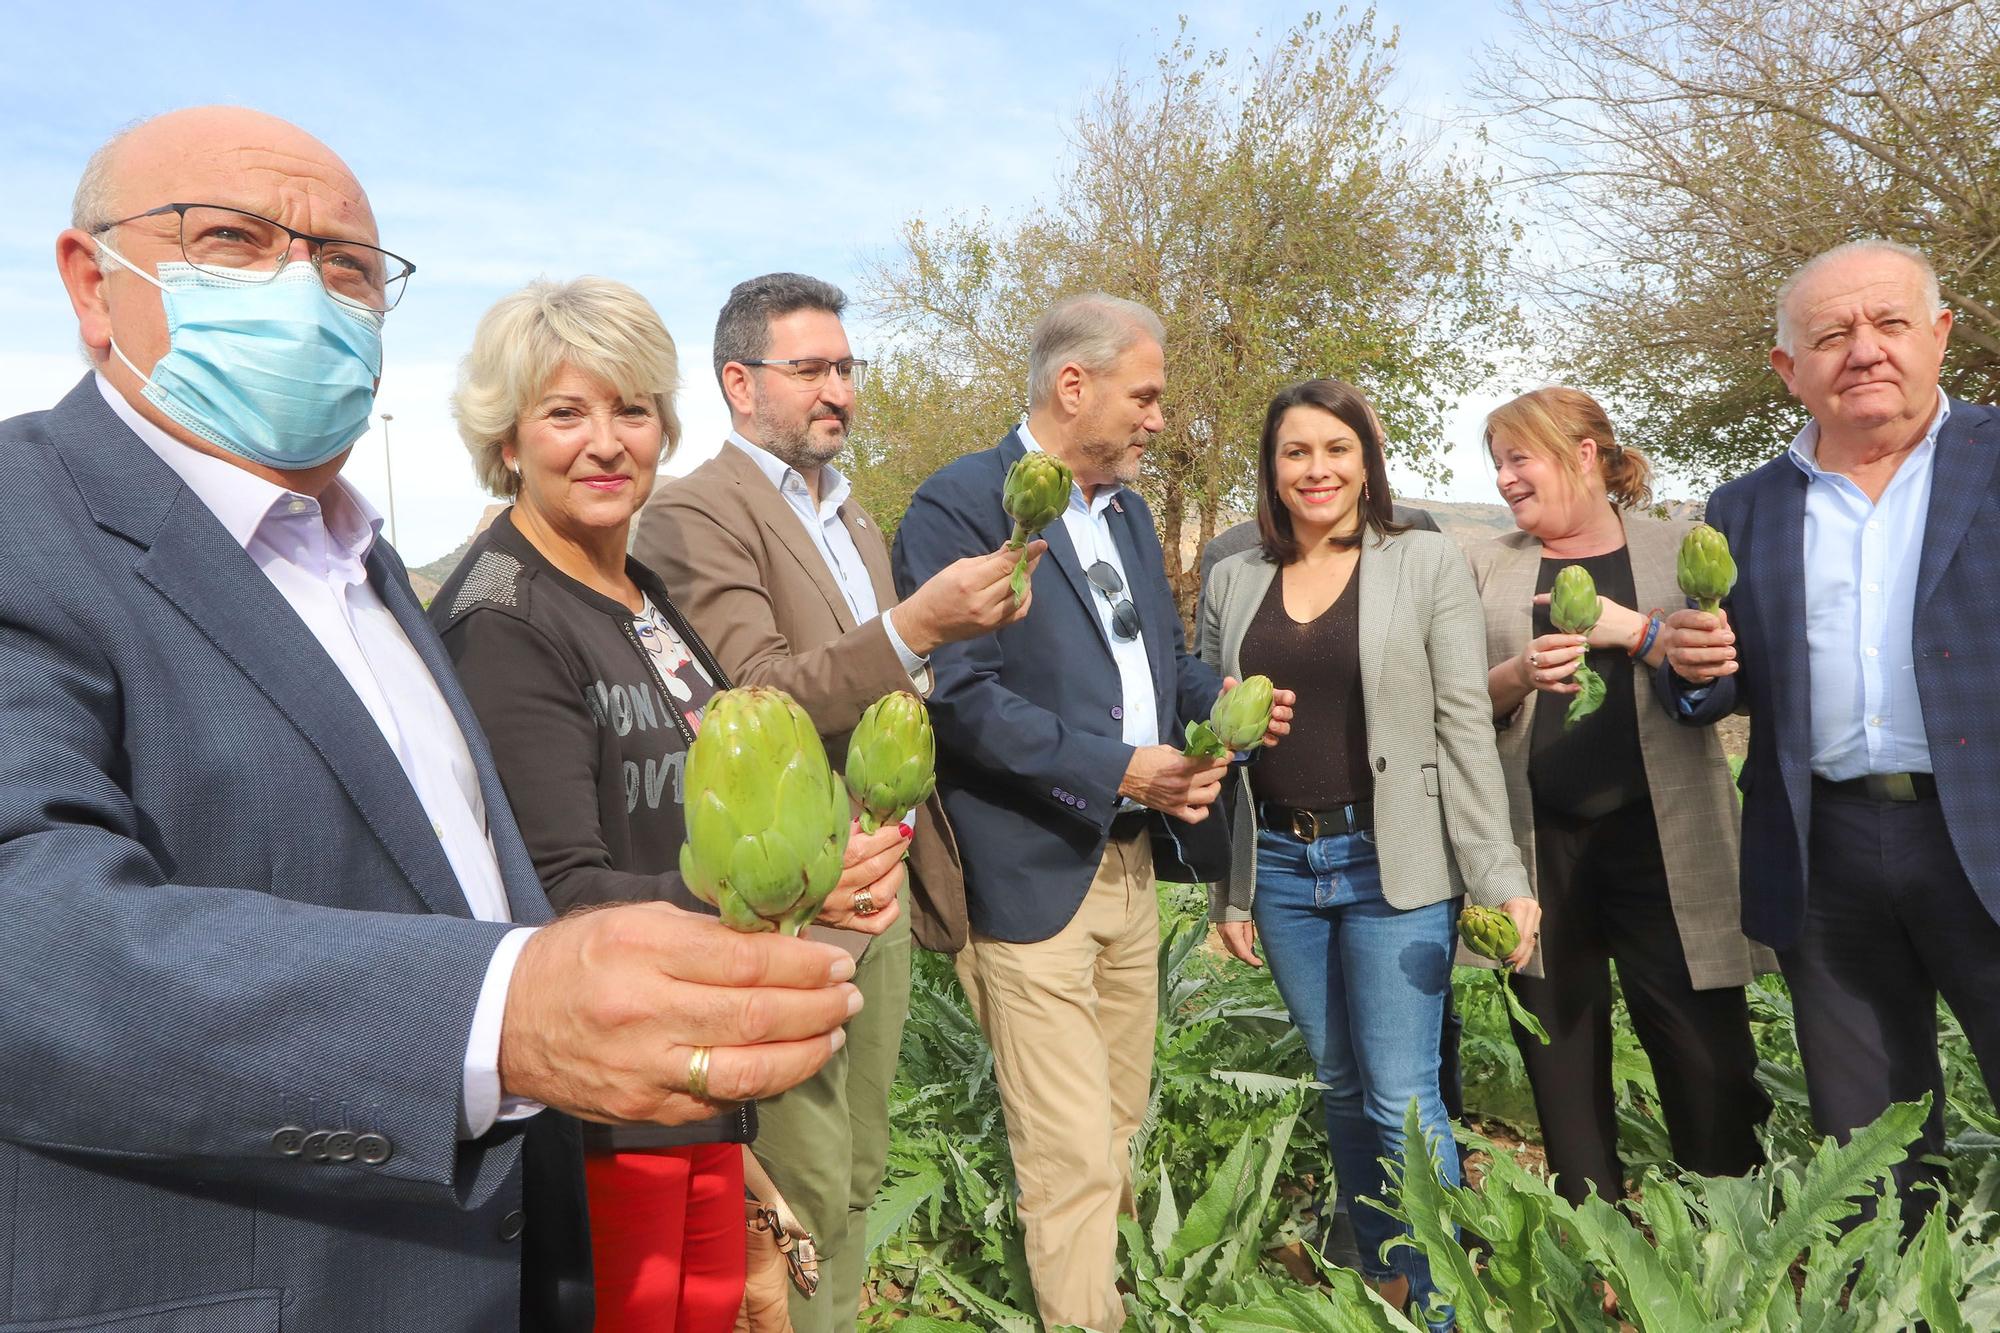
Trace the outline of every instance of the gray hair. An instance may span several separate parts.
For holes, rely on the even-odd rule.
[[[1858,254],[1873,253],[1894,255],[1909,261],[1918,269],[1922,280],[1922,294],[1926,309],[1934,313],[1943,307],[1937,274],[1929,258],[1918,248],[1884,238],[1872,237],[1846,242],[1810,258],[1780,286],[1776,299],[1776,345],[1789,355],[1795,355],[1797,330],[1790,307],[1796,289],[1823,267]]]
[[[841,289],[822,280],[798,273],[780,272],[753,278],[735,285],[719,314],[713,341],[712,365],[719,385],[725,367],[729,362],[747,362],[761,358],[771,347],[770,325],[774,319],[803,310],[821,311],[840,317],[848,301]]]
[[[113,201],[114,183],[113,165],[119,149],[130,133],[147,122],[141,118],[124,125],[94,151],[86,162],[73,196],[71,226],[94,237],[116,220]],[[107,272],[112,262],[100,251],[94,256],[100,272]]]
[[[663,426],[666,454],[670,454],[680,439],[681,425],[672,403],[680,382],[675,344],[653,306],[635,289],[611,279],[587,275],[563,284],[541,279],[500,300],[480,319],[450,404],[480,484],[497,497],[510,498],[519,492],[519,477],[504,464],[503,448],[514,441],[519,418],[564,366],[610,383],[627,403],[651,399]]]
[[[1134,345],[1147,337],[1164,348],[1165,332],[1159,316],[1144,304],[1093,291],[1065,299],[1050,309],[1036,324],[1029,339],[1028,392],[1030,408],[1040,407],[1053,396],[1058,374],[1065,365],[1074,364],[1093,374],[1104,372]]]

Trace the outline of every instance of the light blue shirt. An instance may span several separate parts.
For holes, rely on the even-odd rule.
[[[1804,600],[1810,676],[1810,768],[1820,776],[1838,782],[1876,773],[1933,771],[1913,662],[1913,623],[1916,589],[1939,431],[1950,413],[1949,400],[1940,390],[1940,406],[1923,439],[1898,468],[1878,500],[1872,501],[1850,478],[1817,465],[1818,426],[1810,422],[1792,442],[1788,455],[1808,478],[1804,527]]]
[[[1113,631],[1112,599],[1092,589],[1092,600],[1120,677],[1122,706],[1122,740],[1135,747],[1160,743],[1157,713],[1157,696],[1143,634],[1122,642]],[[1106,515],[1124,489],[1120,486],[1100,487],[1093,499],[1085,500],[1081,487],[1073,482],[1069,504],[1061,520],[1085,571],[1102,559],[1116,569],[1127,598],[1131,596],[1131,582],[1124,567]],[[1028,450],[1043,451],[1023,420],[1016,432]]]
[[[831,465],[821,467],[821,495],[816,503],[802,475],[784,461],[734,430],[729,432],[728,441],[744,452],[770,481],[799,520],[841,592],[857,627],[880,616],[888,639],[914,683],[928,677],[928,660],[912,651],[897,630],[893,616],[882,613],[867,567],[839,514],[840,506],[851,496],[851,483]],[[866,525],[868,519],[857,517],[858,524]]]

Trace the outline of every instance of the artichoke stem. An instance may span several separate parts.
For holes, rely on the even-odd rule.
[[[1019,550],[1024,547],[1032,534],[1019,522],[1015,521],[1012,528],[1012,533],[1006,544],[1005,549],[1014,550]]]
[[[1027,585],[1026,557],[1024,552],[1017,560],[1010,578],[1010,588],[1014,605],[1018,607],[1025,596]]]
[[[1705,613],[1713,615],[1720,613],[1721,605],[1720,599],[1699,598],[1697,601],[1699,609]]]
[[[884,821],[878,818],[871,812],[864,808],[859,817],[859,823],[860,831],[865,834],[871,834],[879,830]]]

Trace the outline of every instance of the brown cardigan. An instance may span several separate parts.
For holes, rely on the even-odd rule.
[[[914,688],[879,616],[858,626],[826,563],[781,495],[745,452],[726,443],[719,454],[684,478],[659,485],[633,525],[633,555],[660,575],[678,606],[737,684],[775,686],[792,694],[816,722],[835,767],[843,766],[849,734],[865,709],[886,693]],[[954,953],[966,939],[964,884],[958,851],[936,794],[920,809],[910,852],[907,900],[913,938],[923,948]],[[849,500],[839,514],[868,568],[878,604],[885,612],[897,603],[885,539],[859,504]]]

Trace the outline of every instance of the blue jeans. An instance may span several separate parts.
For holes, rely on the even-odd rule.
[[[1326,1089],[1321,1096],[1339,1196],[1347,1203],[1365,1275],[1377,1281],[1407,1275],[1420,1308],[1434,1293],[1427,1262],[1413,1247],[1399,1247],[1385,1260],[1381,1246],[1400,1232],[1393,1219],[1360,1199],[1385,1197],[1385,1177],[1379,1158],[1403,1156],[1404,1119],[1412,1097],[1417,1100],[1424,1134],[1434,1143],[1445,1182],[1456,1185],[1460,1178],[1452,1128],[1439,1091],[1439,1033],[1450,982],[1453,942],[1450,900],[1411,910],[1396,909],[1384,899],[1372,831],[1327,836],[1305,843],[1284,830],[1259,830],[1253,916],[1271,973]]]

